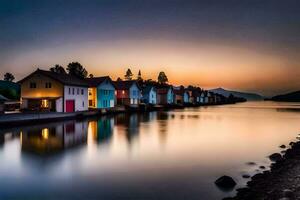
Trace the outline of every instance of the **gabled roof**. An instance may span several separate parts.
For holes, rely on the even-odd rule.
[[[132,85],[135,84],[136,84],[139,89],[141,89],[138,83],[136,82],[138,81],[132,80],[130,81],[113,81],[113,83],[116,89],[119,90],[129,90]]]
[[[96,87],[103,83],[103,82],[107,80],[114,86],[114,85],[110,77],[108,76],[105,76],[101,77],[87,78],[85,79],[89,86],[90,87]]]
[[[152,85],[147,85],[147,86],[142,88],[142,94],[147,94],[151,91],[152,87],[153,89],[156,93],[156,88]]]
[[[160,94],[167,94],[169,90],[173,90],[173,87],[171,86],[161,86],[157,88],[157,93]]]
[[[80,79],[74,76],[67,74],[61,74],[49,71],[38,69],[32,73],[18,82],[19,83],[21,83],[28,79],[35,74],[40,74],[46,76],[55,80],[63,84],[64,85],[70,85],[77,86],[88,87],[88,85],[84,79]]]
[[[178,86],[180,87],[173,87],[173,90],[175,95],[179,95],[183,96],[185,92],[187,92],[183,86]]]

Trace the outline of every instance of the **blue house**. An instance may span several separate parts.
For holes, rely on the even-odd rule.
[[[121,105],[125,106],[136,107],[140,104],[141,96],[141,89],[137,81],[133,80],[129,81],[124,81],[118,80],[120,81],[115,81],[113,82],[116,89],[116,97],[117,105]]]
[[[142,99],[141,99],[143,103],[150,104],[157,104],[157,94],[156,89],[155,87],[151,85],[148,85],[142,88]]]
[[[89,91],[88,99],[90,108],[111,108],[115,106],[115,88],[113,83],[109,76],[105,76],[103,77],[87,78],[86,80],[89,86],[88,93]]]
[[[184,90],[184,103],[189,103],[189,92],[186,90]]]

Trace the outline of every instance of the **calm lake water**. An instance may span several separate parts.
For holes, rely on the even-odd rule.
[[[128,115],[122,114],[112,117],[107,116],[99,119],[89,119],[85,121],[68,121],[7,129],[1,129],[0,160],[0,199],[152,199],[221,199],[222,197],[234,195],[234,191],[222,191],[214,185],[214,181],[224,174],[232,176],[238,183],[238,187],[243,186],[247,180],[242,178],[243,174],[253,175],[258,172],[260,164],[268,167],[270,163],[267,156],[275,152],[280,152],[279,144],[287,144],[294,139],[300,131],[300,104],[291,103],[249,102],[234,105],[194,108],[164,112],[156,112]],[[247,165],[249,161],[257,163],[256,165]]]

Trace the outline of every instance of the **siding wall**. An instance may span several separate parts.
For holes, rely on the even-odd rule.
[[[98,86],[97,91],[97,108],[107,108],[114,107],[115,101],[115,89],[113,85],[109,82],[107,82],[105,81]]]
[[[74,100],[75,102],[75,111],[84,111],[88,110],[88,89],[87,87],[69,86],[64,86],[64,101],[66,102],[66,100]],[[64,111],[66,111],[66,104],[65,102],[64,105]],[[83,90],[83,94],[82,95],[81,90]],[[77,92],[78,90],[79,92],[79,93]],[[74,90],[74,94],[73,92]]]

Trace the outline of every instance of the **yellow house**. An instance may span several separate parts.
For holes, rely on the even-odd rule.
[[[21,108],[31,110],[44,110],[58,112],[68,112],[83,111],[88,110],[88,85],[85,81],[73,76],[66,74],[61,74],[49,71],[37,69],[37,70],[26,77],[19,82],[21,86]]]

